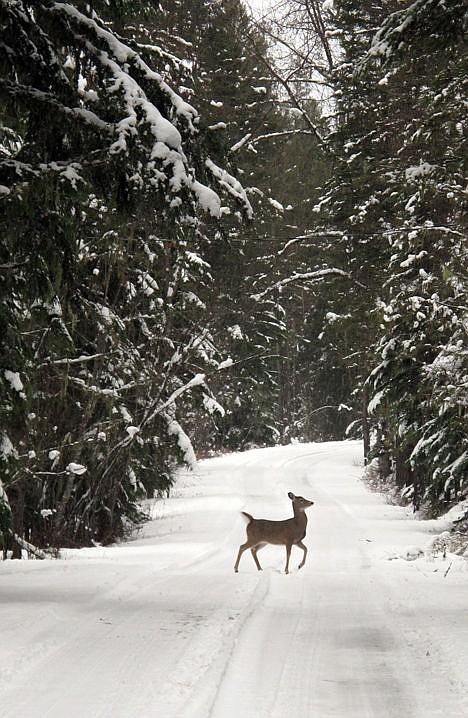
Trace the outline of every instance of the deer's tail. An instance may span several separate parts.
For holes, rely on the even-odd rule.
[[[249,513],[242,511],[240,512],[246,524],[250,524],[253,519],[253,518]]]

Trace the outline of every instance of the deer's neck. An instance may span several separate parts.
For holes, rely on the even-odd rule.
[[[297,523],[301,525],[306,526],[307,522],[307,516],[304,510],[294,510],[294,518]]]

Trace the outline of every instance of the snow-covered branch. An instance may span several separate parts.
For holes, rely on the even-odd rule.
[[[156,416],[162,414],[167,409],[173,405],[179,397],[194,387],[204,384],[205,380],[205,374],[196,374],[192,379],[183,386],[177,389],[163,402],[145,416],[140,425],[140,427],[152,422]]]
[[[167,413],[163,413],[163,418],[166,420],[168,428],[168,434],[177,437],[177,443],[182,452],[184,461],[192,470],[195,470],[197,465],[197,460],[193,446],[189,438],[178,422]]]
[[[20,77],[17,83],[9,77],[0,80],[1,86],[8,96],[26,102],[42,105],[75,123],[104,135],[105,141],[100,148],[97,159],[109,163],[119,156],[131,165],[128,182],[136,189],[150,191],[163,190],[173,197],[175,207],[186,200],[187,191],[200,207],[214,217],[220,217],[223,211],[218,193],[197,179],[193,165],[187,154],[188,141],[185,133],[194,136],[197,131],[198,114],[195,108],[181,97],[166,81],[161,74],[148,65],[138,51],[116,36],[95,14],[87,15],[71,3],[55,2],[41,7],[41,13],[50,14],[55,21],[60,23],[69,44],[81,49],[80,75],[67,73],[62,66],[61,47],[56,52],[54,39],[41,25],[41,14],[33,29],[41,35],[53,60],[57,92],[29,85]],[[32,164],[9,157],[4,158],[3,168],[21,178],[24,173],[35,176],[51,171],[59,171],[76,189],[78,181],[87,182],[87,177],[81,170],[89,165],[89,161],[59,157]],[[242,203],[249,217],[253,211],[240,182],[210,161],[206,164],[214,178],[229,195]],[[75,59],[69,58],[65,67],[75,68]],[[58,143],[56,152],[70,152]],[[5,186],[3,194],[9,196],[12,188]],[[157,53],[158,48],[152,45],[145,48]]]
[[[35,546],[18,535],[18,534],[14,533],[13,536],[15,540],[19,545],[22,549],[33,555],[38,559],[43,560],[47,558],[47,554],[42,550]]]
[[[365,286],[353,278],[351,274],[340,269],[336,268],[327,268],[325,269],[302,273],[295,273],[288,277],[277,282],[261,292],[252,296],[253,299],[257,301],[268,295],[273,293],[275,291],[281,291],[284,287],[297,282],[307,282],[305,283],[320,281],[331,276],[341,276],[350,279],[352,282],[365,289]]]
[[[79,364],[97,359],[106,356],[102,353],[99,353],[91,355],[81,355],[77,357],[73,358],[52,359],[48,358],[44,359],[40,366],[59,365],[68,365]]]
[[[98,39],[103,40],[108,50],[121,68],[127,63],[134,66],[140,70],[145,78],[156,82],[161,90],[170,100],[177,114],[184,117],[193,130],[193,121],[198,115],[197,111],[167,84],[163,79],[160,73],[154,71],[147,65],[137,52],[121,41],[111,32],[100,25],[93,19],[83,14],[75,7],[68,3],[54,2],[50,10],[64,13],[93,32]],[[103,52],[96,47],[95,54],[101,57],[101,61],[105,62],[107,58]]]
[[[287,138],[293,136],[303,135],[312,136],[316,136],[315,132],[309,129],[294,129],[290,130],[286,130],[259,135],[252,138],[251,134],[247,135],[229,149],[234,153],[241,149],[246,144],[252,146],[266,140],[272,140],[282,138]]]
[[[247,215],[250,220],[253,216],[253,210],[245,190],[237,179],[230,174],[225,170],[217,166],[209,157],[205,162],[206,167],[207,167],[223,189],[227,191],[232,196],[244,206]]]
[[[83,107],[69,107],[58,100],[52,93],[43,91],[33,87],[11,82],[5,79],[0,77],[0,89],[5,90],[9,96],[26,98],[29,101],[48,105],[61,114],[78,119],[97,130],[101,130],[109,134],[113,132],[113,125],[100,118],[97,114],[90,110]]]

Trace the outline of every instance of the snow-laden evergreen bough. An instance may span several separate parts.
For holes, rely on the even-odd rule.
[[[138,520],[137,499],[170,488],[172,465],[179,456],[192,463],[195,455],[182,424],[208,405],[222,411],[205,381],[206,371],[215,372],[227,357],[221,355],[206,324],[206,305],[200,297],[211,280],[201,247],[211,227],[232,209],[251,217],[252,211],[246,192],[218,157],[208,155],[198,130],[199,118],[196,109],[176,88],[190,85],[189,65],[149,39],[144,25],[139,23],[138,2],[128,24],[122,15],[118,33],[112,23],[122,6],[99,2],[31,2],[19,0],[1,3],[0,94],[6,120],[1,130],[0,163],[1,240],[0,371],[1,453],[5,498],[2,505],[12,507],[13,533],[41,546],[111,540],[123,532],[128,521]],[[22,391],[8,379],[17,375]]]
[[[356,377],[364,407],[362,418],[368,459],[378,461],[382,481],[395,484],[403,497],[411,499],[415,507],[439,513],[465,496],[468,472],[467,395],[467,355],[466,148],[466,86],[467,70],[466,33],[468,17],[464,0],[416,0],[402,7],[399,3],[376,4],[336,1],[345,61],[335,74],[337,108],[341,121],[334,137],[343,156],[319,209],[328,215],[329,227],[342,230],[341,252],[368,285],[368,294],[353,299],[349,293],[335,310],[344,338],[352,333],[359,339],[350,347],[344,346],[349,356],[358,356]]]

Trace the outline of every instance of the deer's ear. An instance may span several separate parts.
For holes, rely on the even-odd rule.
[[[290,492],[289,491],[288,496],[292,501],[295,497],[295,496],[292,492]]]

